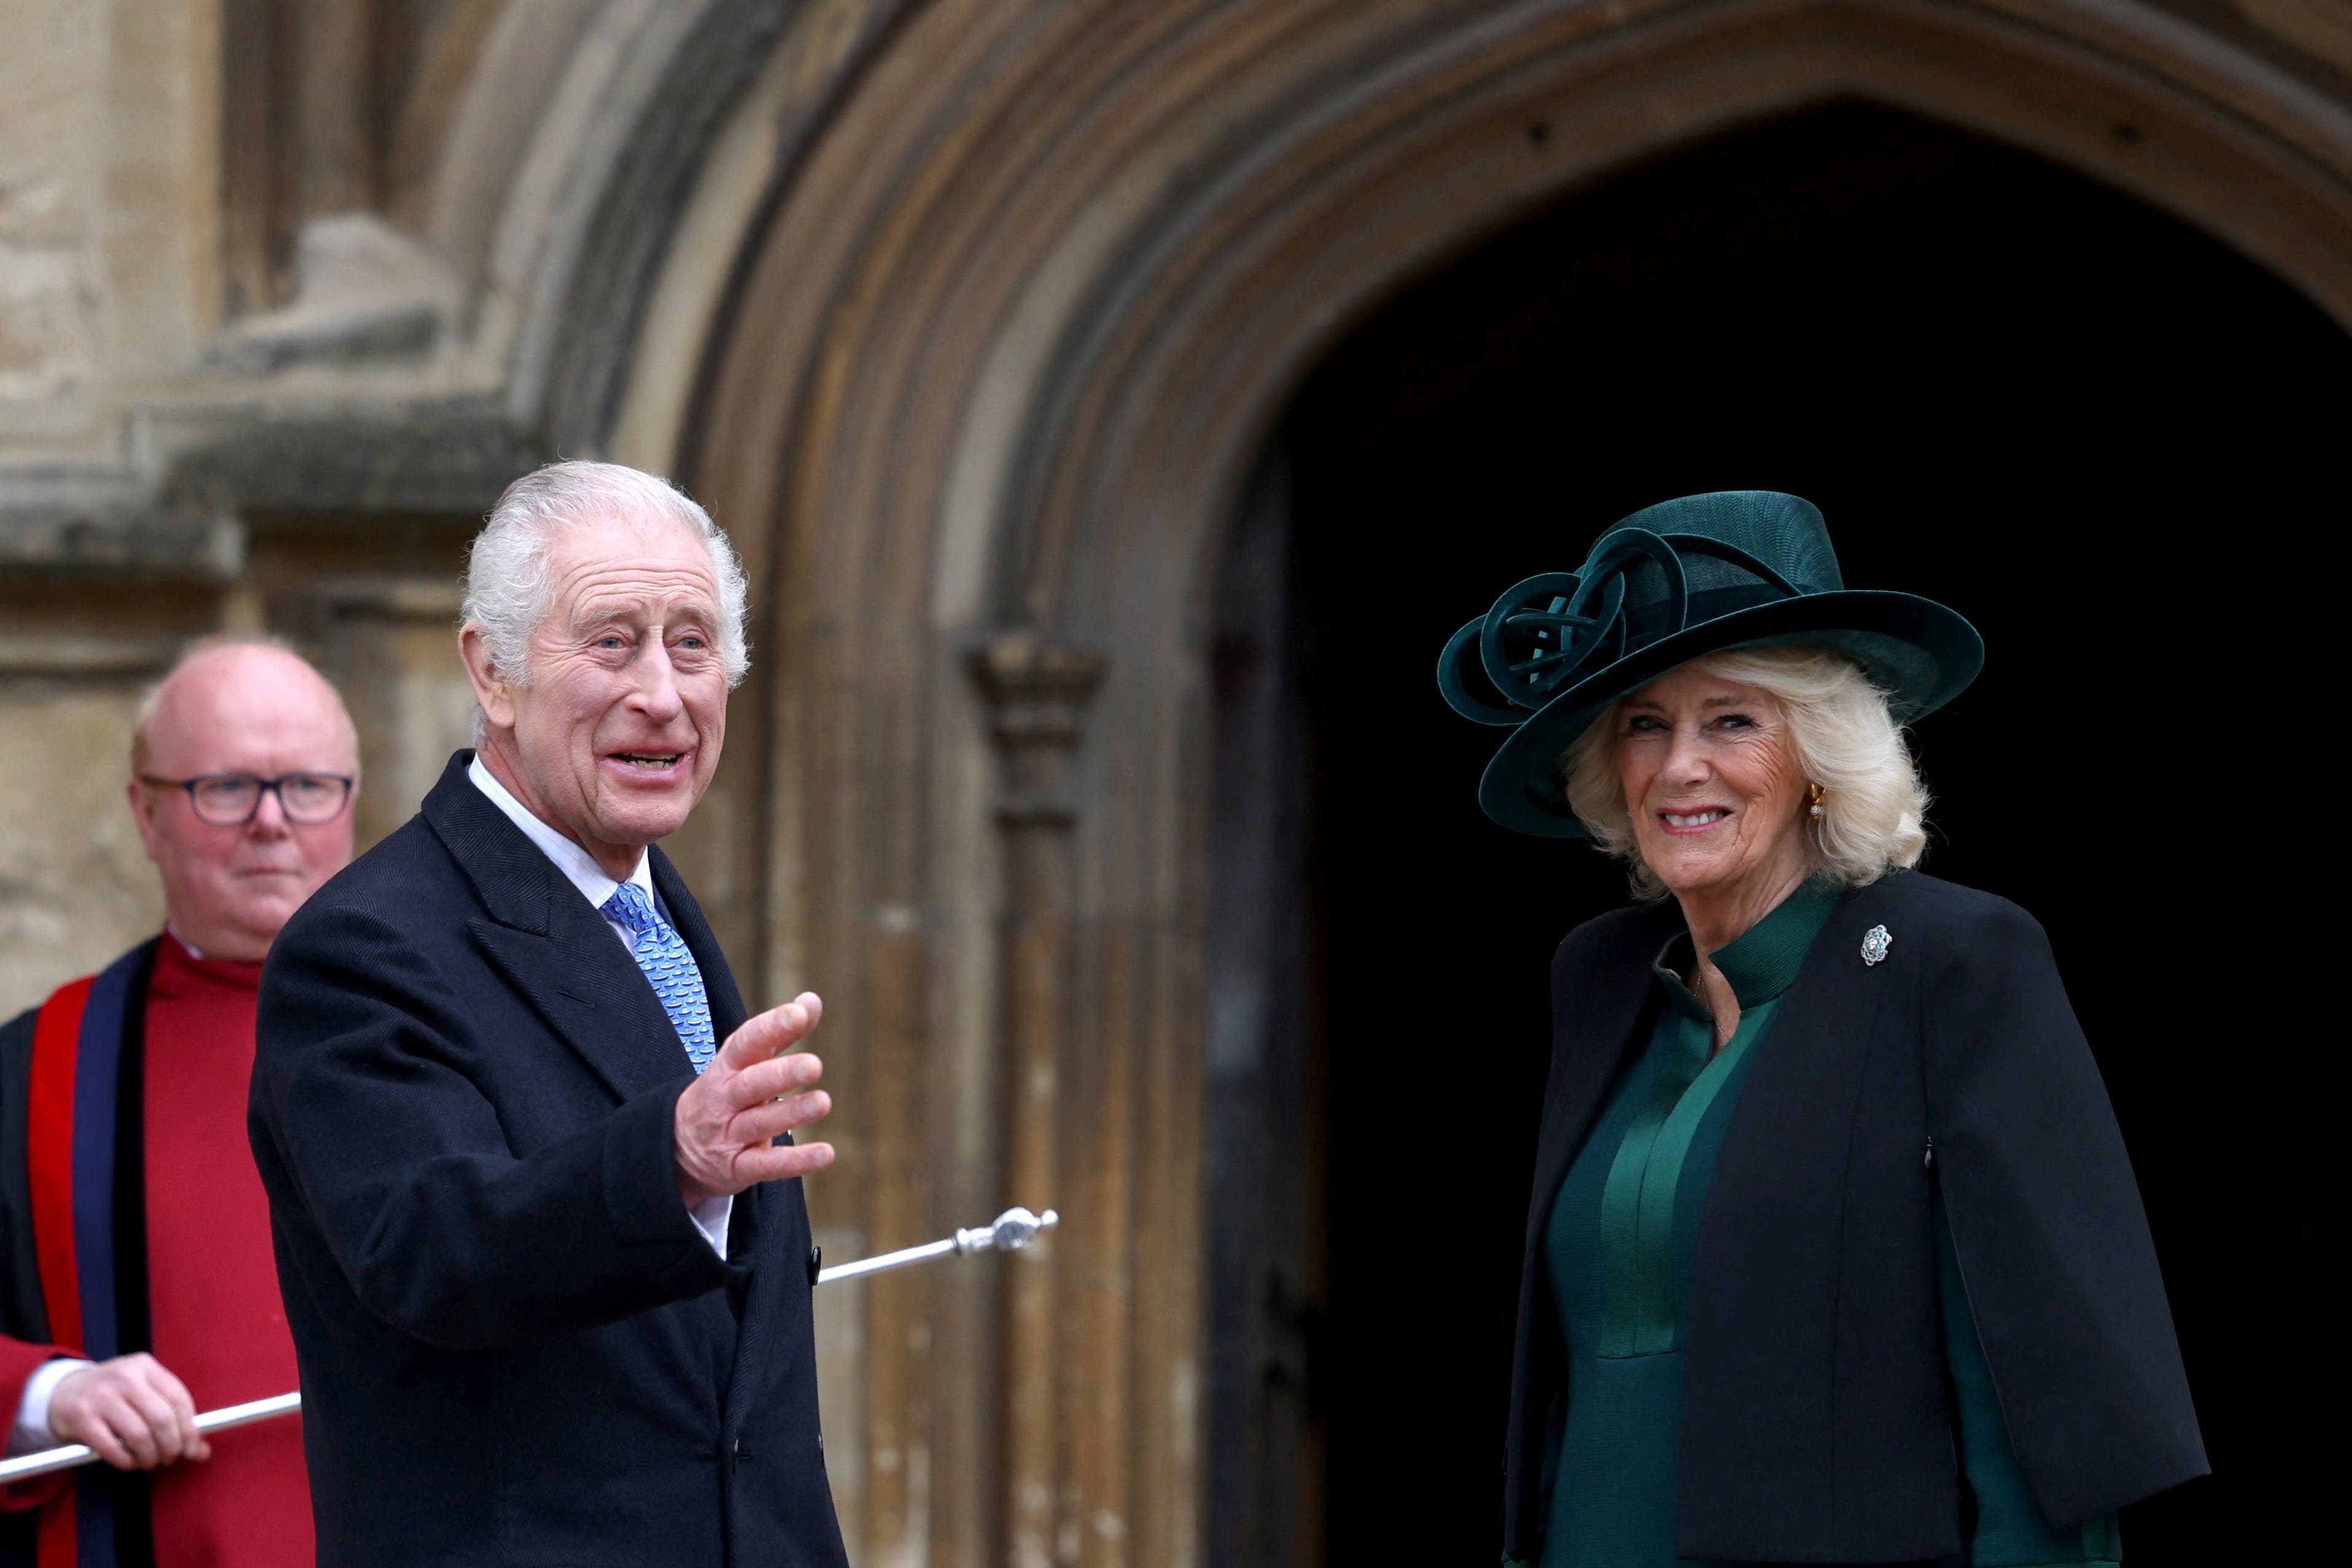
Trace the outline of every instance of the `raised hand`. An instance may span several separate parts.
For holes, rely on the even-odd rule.
[[[195,1427],[196,1408],[183,1382],[147,1354],[138,1353],[100,1362],[62,1378],[52,1392],[48,1425],[60,1442],[86,1444],[109,1465],[126,1470],[149,1470],[184,1459],[202,1460],[210,1458],[210,1446]]]
[[[809,1052],[785,1053],[816,1030],[823,1004],[814,993],[803,993],[793,1001],[749,1019],[725,1041],[705,1071],[679,1095],[675,1113],[675,1151],[680,1192],[690,1207],[714,1197],[737,1194],[760,1182],[799,1176],[829,1166],[835,1151],[824,1143],[777,1147],[774,1138],[830,1113],[830,1095],[813,1087],[822,1075],[822,1062]]]

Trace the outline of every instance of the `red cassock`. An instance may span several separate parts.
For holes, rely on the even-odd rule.
[[[297,1369],[275,1268],[268,1202],[249,1151],[245,1123],[261,965],[196,958],[167,934],[150,985],[143,1081],[147,1257],[153,1354],[185,1383],[200,1410],[259,1399],[297,1388]],[[216,1434],[210,1461],[167,1469],[155,1479],[152,1506],[157,1568],[309,1568],[314,1558],[299,1416]]]
[[[168,934],[157,946],[148,980],[138,1064],[120,1076],[123,1092],[140,1095],[147,1312],[153,1355],[185,1384],[200,1411],[266,1397],[297,1387],[296,1360],[278,1284],[267,1199],[250,1155],[245,1123],[261,965],[196,957]],[[150,1508],[156,1568],[310,1568],[315,1552],[299,1416],[214,1434],[210,1461],[173,1466],[153,1476]],[[72,1500],[58,1496],[44,1508],[40,1568],[60,1568],[84,1552],[65,1555],[48,1518]],[[6,1504],[20,1509],[61,1488],[52,1481],[9,1489]],[[0,1342],[0,1362],[26,1363],[30,1345]],[[13,1407],[22,1387],[21,1376],[0,1376],[0,1393]]]

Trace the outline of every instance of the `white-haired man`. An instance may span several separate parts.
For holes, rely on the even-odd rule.
[[[829,1110],[814,1056],[792,1050],[817,1026],[814,994],[750,1019],[696,902],[655,843],[683,824],[719,763],[728,693],[744,667],[742,574],[704,510],[659,479],[609,465],[567,462],[510,486],[474,544],[459,643],[479,706],[478,752],[457,754],[419,814],[312,900],[278,941],[264,980],[249,1130],[276,1224],[280,1274],[299,1364],[321,1568],[445,1563],[841,1565],[845,1562],[821,1458],[810,1313],[816,1260],[796,1178],[830,1163],[831,1148],[787,1137]]]
[[[246,1108],[263,960],[293,911],[351,858],[358,758],[354,728],[336,691],[296,653],[267,643],[225,637],[198,643],[142,703],[132,729],[130,808],[164,891],[165,930],[0,1030],[0,1406],[15,1410],[10,1453],[87,1443],[110,1468],[37,1479],[0,1491],[0,1563],[155,1564],[157,1568],[295,1568],[313,1560],[300,1430],[295,1421],[243,1428],[209,1442],[192,1425],[197,1410],[282,1394],[296,1386],[295,1356],[279,1299],[267,1201],[246,1145]]]

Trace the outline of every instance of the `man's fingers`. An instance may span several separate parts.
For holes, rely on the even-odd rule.
[[[810,1088],[823,1077],[823,1061],[810,1052],[796,1052],[758,1063],[741,1071],[725,1084],[725,1098],[731,1106],[740,1110]]]
[[[783,1099],[763,1102],[735,1115],[729,1123],[727,1135],[732,1141],[744,1145],[765,1144],[783,1134],[819,1120],[830,1113],[830,1096],[821,1090]]]
[[[185,1416],[160,1380],[167,1379],[176,1387],[177,1380],[159,1368],[147,1378],[134,1385],[129,1394],[133,1406],[146,1421],[156,1444],[159,1463],[169,1465],[184,1456],[194,1436],[192,1407]]]
[[[192,1424],[196,1412],[194,1398],[183,1382],[161,1364],[142,1357],[147,1363],[138,1369],[138,1380],[163,1400],[176,1416]]]
[[[752,1017],[730,1036],[719,1055],[728,1066],[739,1071],[778,1055],[808,1036],[816,1027],[823,1011],[821,999],[814,993],[805,992],[793,1001]]]
[[[790,1001],[751,1017],[728,1039],[722,1054],[730,1067],[750,1067],[754,1062],[763,1062],[807,1032],[807,1018],[793,1010]]]
[[[169,1405],[178,1430],[179,1457],[185,1459],[203,1459],[209,1457],[209,1444],[195,1425],[197,1411],[194,1398],[183,1382],[158,1364],[153,1372],[153,1385]]]
[[[152,1469],[160,1460],[156,1439],[148,1423],[122,1388],[110,1389],[97,1409],[98,1419],[114,1435],[130,1456],[128,1469]]]
[[[182,1422],[170,1398],[154,1385],[152,1373],[149,1377],[126,1379],[123,1391],[125,1401],[145,1425],[154,1458],[157,1464],[169,1464],[179,1458],[184,1446]]]
[[[93,1420],[86,1430],[77,1438],[96,1452],[104,1462],[114,1469],[127,1470],[140,1468],[130,1451],[104,1421],[96,1417],[93,1412]]]
[[[748,1185],[805,1176],[823,1169],[834,1162],[835,1151],[830,1144],[819,1143],[790,1146],[763,1146],[745,1151],[736,1158],[736,1174],[748,1178]]]
[[[754,1016],[731,1033],[720,1049],[718,1064],[740,1071],[772,1057],[783,1049],[795,1035],[785,1009],[776,1009]]]

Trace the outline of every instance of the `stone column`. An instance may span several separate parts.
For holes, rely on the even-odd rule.
[[[1064,1080],[1074,1006],[1075,809],[1067,794],[1067,768],[1105,664],[1100,654],[1012,632],[975,651],[971,668],[992,707],[992,734],[1000,750],[1003,785],[995,813],[1004,838],[1004,908],[1002,942],[1006,1201],[1035,1207],[1061,1203]],[[1043,1568],[1075,1558],[1078,1507],[1066,1442],[1063,1391],[1080,1359],[1062,1287],[1075,1235],[1052,1233],[1006,1261],[1002,1377],[1005,1557],[1013,1568]],[[1093,1396],[1117,1400],[1115,1390],[1092,1390]]]
[[[387,574],[317,580],[285,611],[341,693],[360,735],[362,783],[354,818],[359,849],[370,847],[412,817],[457,748],[471,746],[472,691],[457,655],[458,587],[446,580]]]

